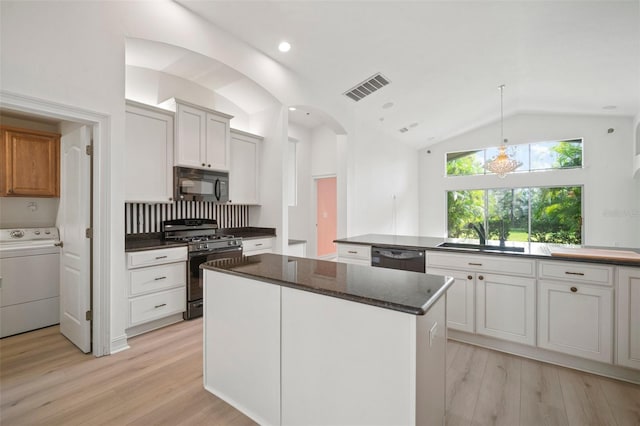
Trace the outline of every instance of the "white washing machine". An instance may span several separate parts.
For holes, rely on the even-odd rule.
[[[11,229],[0,229],[0,338],[52,325],[59,323],[59,303],[60,257],[59,234],[57,228],[15,228]]]

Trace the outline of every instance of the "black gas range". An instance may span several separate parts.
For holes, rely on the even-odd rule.
[[[191,319],[202,316],[203,308],[203,271],[199,268],[202,263],[212,260],[227,258],[242,257],[242,238],[219,234],[219,228],[216,220],[208,219],[178,219],[163,222],[163,238],[167,240],[188,242],[187,308],[184,315],[184,319]]]

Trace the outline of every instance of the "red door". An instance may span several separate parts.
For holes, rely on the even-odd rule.
[[[317,207],[317,257],[325,256],[336,253],[336,247],[334,241],[337,237],[337,180],[336,177],[316,179]]]

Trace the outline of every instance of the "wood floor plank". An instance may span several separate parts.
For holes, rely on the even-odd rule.
[[[472,425],[501,425],[510,426],[518,424],[520,420],[520,396],[521,374],[521,359],[511,355],[490,351],[487,360],[482,381],[480,387],[480,391],[473,415]]]
[[[471,424],[473,413],[478,397],[486,363],[488,357],[489,351],[485,349],[468,345],[461,345],[458,349],[447,372],[446,407],[447,407],[446,418],[447,425],[454,426]]]
[[[598,380],[610,407],[618,426],[640,426],[640,386],[605,378],[598,377]]]
[[[563,397],[568,419],[569,425],[582,426],[615,426],[616,422],[596,376],[564,368],[558,368]]]
[[[521,392],[520,415],[520,426],[566,426],[568,422],[557,368],[549,364],[523,358],[521,362]]]

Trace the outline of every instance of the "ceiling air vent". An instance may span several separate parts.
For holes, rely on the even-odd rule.
[[[379,73],[378,73],[360,83],[343,94],[348,97],[357,102],[376,91],[389,84],[390,82],[387,78],[383,76]]]
[[[401,133],[405,133],[409,131],[410,130],[406,127],[402,127],[404,128],[400,128],[399,131]]]

